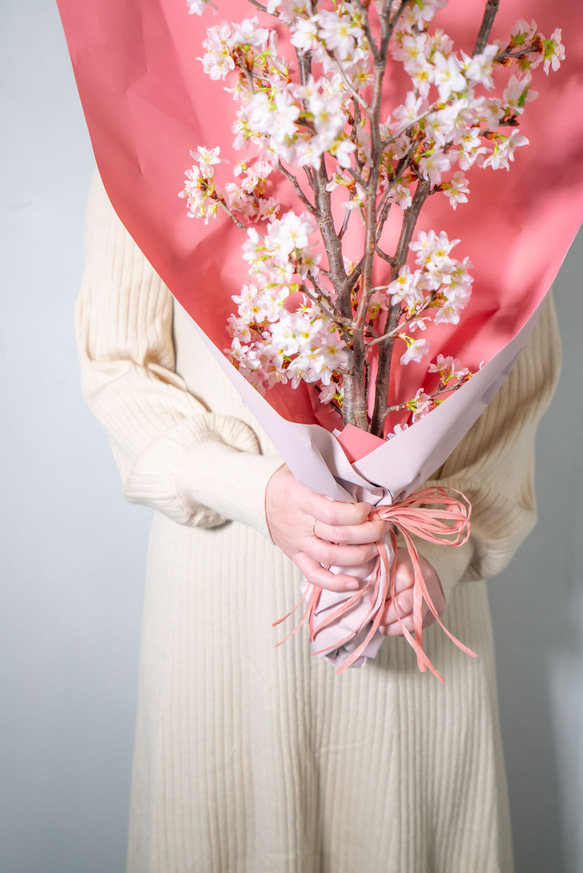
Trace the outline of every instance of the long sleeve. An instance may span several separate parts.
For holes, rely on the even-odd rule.
[[[537,427],[550,402],[559,376],[561,360],[560,339],[552,294],[548,294],[529,342],[518,358],[510,374],[479,419],[451,455],[431,483],[449,486],[463,492],[472,504],[471,541],[459,548],[419,543],[419,550],[437,569],[447,598],[458,581],[487,578],[500,573],[508,564],[520,545],[534,527],[537,518],[534,479],[535,462],[534,453]]]
[[[265,487],[281,459],[261,456],[258,441],[252,429],[238,418],[213,414],[194,396],[174,370],[175,356],[172,333],[173,303],[171,295],[119,221],[96,174],[90,193],[87,216],[86,265],[76,312],[76,331],[81,367],[83,393],[92,411],[106,428],[128,500],[149,505],[182,524],[212,527],[230,519],[241,520],[268,536],[264,505]]]

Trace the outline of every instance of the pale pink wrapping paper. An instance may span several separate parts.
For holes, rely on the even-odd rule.
[[[245,235],[224,218],[208,225],[187,219],[183,201],[178,198],[191,148],[218,145],[232,164],[241,156],[231,148],[234,104],[221,83],[208,80],[198,59],[207,26],[220,18],[188,16],[184,0],[58,0],[81,98],[101,176],[116,211],[150,262],[205,336],[215,356],[300,482],[334,499],[364,499],[376,504],[396,501],[418,488],[446,459],[497,390],[528,337],[536,311],[558,271],[583,216],[583,143],[581,113],[583,92],[583,4],[569,0],[504,0],[490,38],[506,38],[515,20],[534,18],[545,35],[562,26],[568,61],[548,79],[539,69],[533,85],[541,97],[528,107],[519,129],[532,143],[518,152],[512,171],[470,170],[471,200],[453,212],[444,198],[432,198],[423,212],[420,229],[446,230],[449,236],[463,240],[454,253],[473,261],[474,294],[460,324],[428,329],[433,358],[440,352],[455,356],[472,369],[487,362],[477,375],[430,415],[352,465],[316,403],[314,407],[307,388],[279,387],[261,397],[226,360],[221,351],[230,345],[225,323],[234,306],[231,300],[247,277],[240,254]],[[435,22],[455,39],[457,47],[471,53],[485,0],[452,0]],[[425,378],[427,363],[394,368],[390,396],[400,402],[412,396]],[[246,0],[215,0],[222,16],[237,21],[257,13]],[[387,87],[386,110],[403,101],[407,82],[397,73]],[[337,652],[330,634],[315,644],[338,664],[351,646]],[[356,257],[363,237],[355,227],[347,243]],[[398,222],[389,221],[385,240],[388,247],[398,232]],[[289,191],[282,185],[277,192],[285,206],[294,205]],[[361,661],[375,654],[383,638],[374,638]],[[323,594],[321,609],[327,610],[339,595]],[[218,167],[218,183],[229,178],[229,166]],[[284,39],[280,49],[290,51]]]

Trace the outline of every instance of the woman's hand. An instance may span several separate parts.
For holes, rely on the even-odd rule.
[[[333,573],[321,566],[354,567],[366,563],[378,554],[376,543],[387,530],[387,522],[367,520],[372,508],[369,503],[353,503],[330,500],[299,484],[285,464],[273,474],[266,489],[266,517],[273,542],[297,565],[309,583],[334,591],[355,590],[359,584],[353,576],[340,573]]]
[[[406,549],[402,548],[397,550],[396,559],[397,563],[396,578],[396,597],[387,604],[380,628],[380,632],[388,636],[396,636],[404,634],[396,614],[400,615],[404,627],[410,632],[414,631],[413,620],[413,598],[414,594],[413,577],[413,568],[410,556]],[[439,578],[433,566],[424,558],[420,554],[419,559],[423,576],[427,586],[428,592],[439,615],[443,613],[446,601]],[[423,605],[423,628],[427,627],[434,623],[435,619],[424,600]]]

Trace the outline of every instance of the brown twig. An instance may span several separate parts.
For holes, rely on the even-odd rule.
[[[309,200],[302,189],[296,176],[287,170],[279,159],[277,168],[292,184],[298,197],[308,210],[314,217],[318,218],[318,211],[314,205]]]
[[[375,399],[374,410],[371,425],[371,432],[378,435],[382,433],[384,423],[388,410],[388,391],[390,379],[391,360],[395,336],[395,330],[401,316],[401,307],[400,303],[390,308],[386,328],[387,337],[379,346],[378,368],[375,386]],[[422,206],[429,195],[430,187],[428,182],[424,180],[419,180],[410,208],[406,210],[403,220],[399,241],[395,255],[395,264],[392,270],[392,279],[396,278],[400,268],[405,262],[407,258],[409,247]]]
[[[252,5],[262,12],[267,13],[267,8],[257,0],[248,0]],[[275,16],[278,17],[280,16]]]
[[[487,0],[486,6],[477,39],[472,54],[474,56],[482,53],[486,47],[495,18],[497,14],[500,0]]]

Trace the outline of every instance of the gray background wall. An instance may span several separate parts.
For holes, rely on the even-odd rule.
[[[136,691],[140,619],[149,510],[125,505],[104,434],[85,408],[80,394],[72,327],[72,311],[82,269],[82,222],[92,158],[55,5],[51,0],[2,0],[0,15],[0,115],[2,119],[0,231],[2,281],[0,447],[2,490],[0,504],[0,869],[6,873],[116,873],[123,870]],[[510,786],[518,873],[583,873],[583,621],[582,616],[583,464],[579,450],[583,423],[580,387],[583,249],[583,236],[570,253],[555,287],[565,346],[565,366],[561,384],[538,440],[539,525],[505,574],[490,584],[498,657],[501,715]]]

